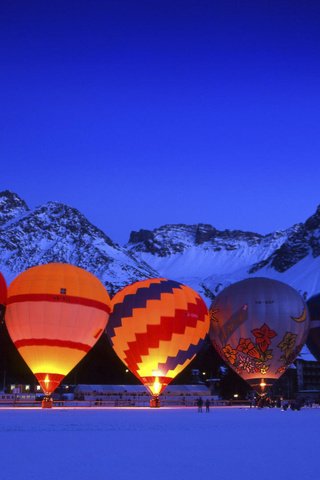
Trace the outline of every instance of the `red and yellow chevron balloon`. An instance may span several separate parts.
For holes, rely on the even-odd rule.
[[[36,377],[46,395],[50,395],[67,375],[95,344],[105,329],[110,314],[111,306],[110,298],[103,284],[92,274],[80,268],[68,264],[56,263],[33,267],[20,274],[9,286],[6,315],[6,324],[11,338],[19,352]]]
[[[112,311],[107,328],[107,334],[116,353],[123,362],[147,388],[153,396],[158,396],[164,389],[192,360],[201,348],[209,329],[209,316],[207,308],[201,297],[191,288],[177,282],[161,278],[157,278],[138,282],[128,286],[116,294],[112,301]]]

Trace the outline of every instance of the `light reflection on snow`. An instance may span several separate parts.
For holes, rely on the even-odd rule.
[[[250,480],[269,480],[274,476],[283,480],[298,478],[319,479],[318,463],[319,439],[318,429],[320,408],[313,408],[284,412],[278,409],[222,408],[211,408],[210,413],[197,413],[196,408],[162,408],[158,409],[142,408],[55,408],[51,410],[42,410],[38,408],[1,408],[0,413],[0,450],[3,461],[1,467],[2,478],[10,480],[32,480],[41,477],[40,472],[46,471],[46,480],[61,478],[88,480],[95,477],[125,480],[148,479],[152,470],[152,480],[181,478],[185,480],[192,479],[217,478],[228,480],[239,478]]]

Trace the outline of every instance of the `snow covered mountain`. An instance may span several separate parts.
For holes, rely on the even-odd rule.
[[[252,266],[248,273],[275,278],[290,284],[302,293],[307,298],[320,292],[320,205],[314,214],[303,223],[296,225],[289,234],[287,239],[279,248],[263,261]]]
[[[306,298],[320,292],[320,206],[315,213],[304,223],[298,224],[284,231],[275,232],[268,235],[260,235],[255,233],[229,230],[219,231],[210,225],[166,225],[152,231],[146,230],[131,233],[130,240],[126,247],[135,254],[137,258],[144,261],[158,271],[160,275],[180,281],[191,286],[200,292],[206,298],[208,305],[217,293],[230,284],[251,276],[263,276],[280,280],[294,287]],[[305,346],[300,355],[304,360],[315,360]]]
[[[76,209],[58,202],[49,202],[33,210],[16,194],[9,191],[0,192],[0,270],[4,275],[8,283],[18,274],[31,266],[51,262],[67,262],[84,268],[96,275],[106,286],[111,295],[124,286],[140,279],[161,276],[180,281],[198,290],[206,299],[208,304],[220,290],[231,283],[250,276],[264,276],[281,280],[293,286],[307,298],[320,292],[320,206],[306,222],[298,224],[286,230],[265,235],[235,230],[220,231],[207,224],[186,225],[182,224],[162,226],[153,230],[141,230],[131,233],[129,242],[122,247],[113,242],[106,234],[94,226]]]
[[[236,281],[252,276],[264,276],[281,280],[293,286],[307,298],[320,291],[320,206],[317,210],[305,223],[297,224],[286,230],[264,235],[251,232],[244,232],[236,230],[228,230],[220,231],[209,225],[204,224],[190,225],[165,225],[154,230],[141,230],[137,232],[132,232],[126,248],[135,254],[136,258],[146,262],[163,276],[175,279],[190,285],[209,299],[218,293],[224,287]]]
[[[225,285],[232,282],[235,277],[248,276],[248,270],[255,264],[264,261],[285,243],[290,231],[278,232],[264,236],[256,233],[233,230],[218,231],[210,225],[199,224],[197,225],[166,225],[152,231],[141,230],[137,232],[132,232],[127,247],[137,257],[150,265],[162,275],[170,278],[174,278],[192,286],[209,297],[211,292],[214,296]]]
[[[50,202],[31,211],[23,200],[15,194],[8,191],[0,192],[0,262],[1,270],[9,283],[17,274],[32,266],[50,262],[67,262],[86,269],[96,275],[104,283],[111,294],[128,283],[148,277],[153,277],[159,275],[153,269],[141,261],[137,262],[132,254],[113,242],[107,235],[93,225],[77,210],[60,203]]]
[[[131,233],[129,241],[124,247],[117,245],[103,232],[94,226],[76,209],[57,202],[50,202],[33,210],[29,209],[25,202],[15,193],[5,191],[0,193],[0,268],[9,283],[20,272],[31,266],[52,261],[67,262],[83,267],[95,274],[107,287],[111,295],[123,286],[143,278],[162,276],[188,284],[205,296],[208,302],[223,288],[232,282],[251,276],[265,276],[281,280],[293,286],[307,297],[320,292],[320,206],[309,219],[286,230],[263,235],[257,233],[234,230],[219,231],[210,225],[204,224],[189,225],[179,224],[162,226],[153,230],[141,230]]]

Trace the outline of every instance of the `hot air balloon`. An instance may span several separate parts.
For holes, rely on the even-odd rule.
[[[267,390],[284,372],[295,359],[305,342],[309,329],[309,318],[306,304],[300,295],[291,287],[281,282],[265,278],[250,278],[233,284],[223,290],[213,302],[210,308],[210,316],[211,320],[210,333],[211,341],[218,352],[225,361],[231,367],[261,395],[265,394]]]
[[[5,307],[7,300],[7,286],[4,278],[2,274],[0,272],[0,321],[2,321],[4,314]]]
[[[112,301],[112,311],[106,331],[113,347],[118,356],[128,368],[146,387],[152,396],[150,406],[159,406],[159,396],[167,385],[190,363],[202,346],[209,329],[209,317],[207,307],[199,295],[192,289],[180,283],[162,278],[157,278],[137,282],[126,287],[115,295]]]
[[[306,344],[313,356],[320,362],[320,293],[311,297],[307,302],[307,304],[310,316],[310,329]]]
[[[68,264],[56,263],[52,263],[44,265],[33,267],[20,274],[9,286],[6,316],[6,325],[11,338],[19,352],[36,377],[48,399],[63,379],[67,375],[95,344],[105,329],[108,320],[111,307],[109,295],[101,282],[93,275],[85,270]]]

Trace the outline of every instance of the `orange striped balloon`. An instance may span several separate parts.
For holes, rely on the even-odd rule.
[[[190,363],[202,346],[209,329],[209,316],[207,308],[203,300],[194,290],[180,283],[162,278],[157,278],[138,282],[126,287],[114,296],[112,303],[112,311],[107,328],[107,334],[116,353],[123,362],[147,388],[153,396],[158,396],[171,381]]]
[[[80,268],[68,264],[56,263],[51,263],[44,265],[33,267],[20,274],[9,286],[6,315],[6,324],[11,338],[19,352],[37,378],[45,394],[50,395],[67,375],[95,344],[105,329],[110,313],[110,298],[103,284],[92,274]]]

